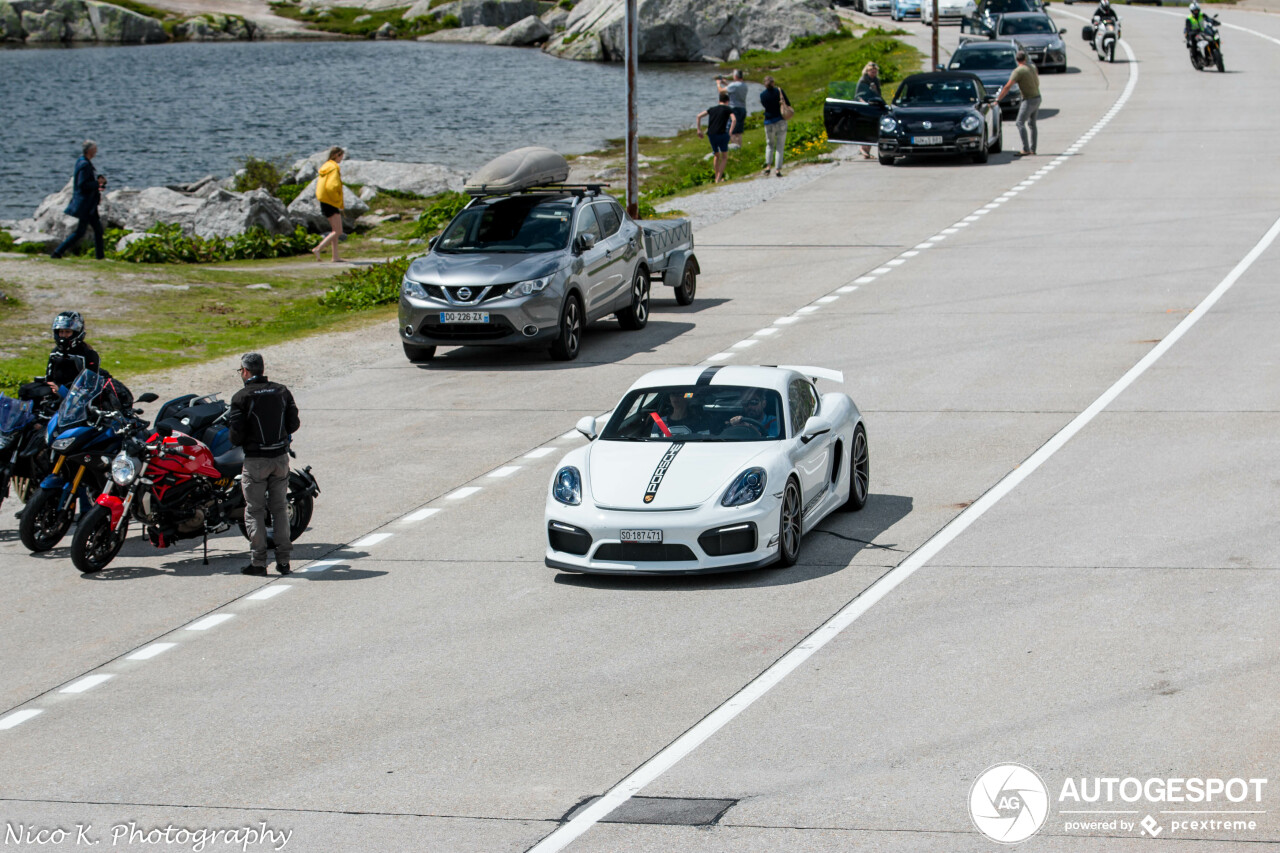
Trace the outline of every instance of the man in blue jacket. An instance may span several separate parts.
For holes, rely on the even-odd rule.
[[[53,258],[61,258],[65,252],[78,244],[91,226],[94,232],[96,258],[100,260],[105,258],[103,228],[98,212],[101,190],[105,187],[106,177],[97,175],[91,162],[98,150],[95,141],[87,140],[82,145],[82,156],[77,160],[73,182],[73,195],[64,213],[78,219],[76,230],[53,251]]]

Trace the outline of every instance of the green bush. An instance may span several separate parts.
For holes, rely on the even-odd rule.
[[[207,263],[237,260],[251,260],[293,256],[309,251],[319,242],[319,236],[310,234],[299,225],[291,235],[271,235],[260,229],[254,228],[230,238],[206,238],[184,236],[180,226],[160,224],[147,231],[148,236],[132,243],[116,256],[120,260],[138,263]]]
[[[562,9],[568,10],[572,10],[574,8],[574,4],[573,0],[559,0],[558,6]]]
[[[11,235],[6,230],[0,230],[0,251],[9,252],[15,251],[15,244]]]
[[[274,194],[287,206],[292,203],[307,185],[304,183],[285,183],[280,185],[275,189]]]
[[[412,234],[416,237],[425,237],[429,236],[449,222],[470,200],[470,196],[464,193],[449,191],[436,196],[419,217]]]
[[[362,310],[398,301],[401,285],[411,261],[406,255],[370,266],[350,270],[338,276],[335,283],[320,299],[320,304],[326,307],[352,311]]]
[[[234,186],[236,192],[245,192],[262,187],[275,195],[282,182],[284,173],[287,169],[287,164],[265,160],[250,156],[241,161],[243,174],[237,174]]]
[[[454,14],[448,14],[441,19],[440,23],[443,28],[450,29],[461,28],[461,23],[460,18]]]

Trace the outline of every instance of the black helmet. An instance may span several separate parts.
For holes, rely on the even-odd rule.
[[[62,352],[68,352],[84,340],[85,332],[85,326],[81,315],[75,311],[64,311],[57,315],[52,324],[52,328],[56,349]],[[58,333],[63,330],[70,330],[73,334],[68,337],[62,337]]]

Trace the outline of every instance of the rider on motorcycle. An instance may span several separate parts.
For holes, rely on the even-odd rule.
[[[1189,47],[1193,44],[1194,36],[1202,30],[1206,17],[1196,0],[1191,0],[1188,10],[1188,15],[1184,23],[1184,36]]]
[[[1115,10],[1111,6],[1110,0],[1100,0],[1099,4],[1092,17],[1092,20],[1095,26],[1102,21],[1107,21],[1118,22],[1119,17]]]
[[[60,386],[70,386],[83,370],[99,371],[100,361],[99,354],[85,342],[85,323],[77,311],[63,311],[56,316],[52,324],[52,330],[55,347],[49,358],[44,379],[55,391]]]

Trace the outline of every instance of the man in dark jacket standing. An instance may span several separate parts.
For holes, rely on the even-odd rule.
[[[287,497],[290,470],[288,451],[292,433],[300,426],[298,410],[290,391],[281,384],[270,382],[264,374],[264,361],[259,353],[249,353],[242,356],[240,373],[245,386],[232,397],[228,419],[231,443],[244,448],[245,458],[242,473],[242,487],[246,504],[245,517],[247,530],[251,543],[251,562],[241,572],[252,575],[265,575],[268,549],[264,513],[269,509],[272,516],[277,570],[282,574],[290,573],[291,540]]]
[[[95,141],[87,140],[82,145],[82,155],[77,161],[74,174],[72,199],[64,210],[65,214],[75,217],[78,221],[75,231],[54,250],[52,257],[61,258],[65,252],[77,245],[91,226],[94,232],[96,258],[100,260],[105,258],[103,228],[98,212],[101,191],[105,186],[107,178],[97,175],[91,162],[98,150]]]

